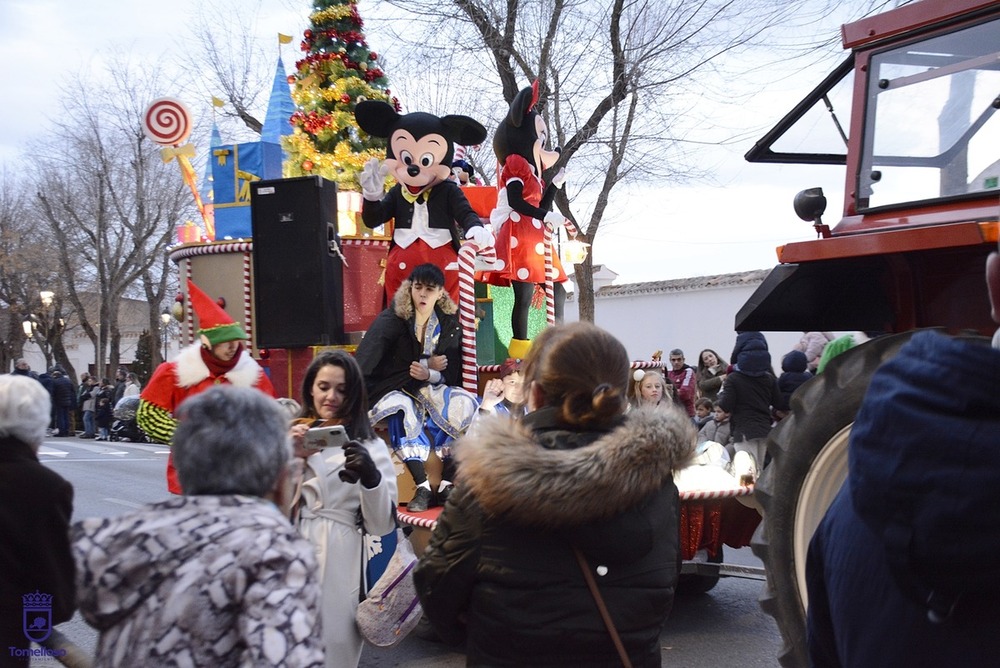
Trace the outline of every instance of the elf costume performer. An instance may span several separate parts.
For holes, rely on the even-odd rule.
[[[189,280],[188,285],[188,296],[199,323],[199,341],[181,350],[173,362],[164,362],[158,366],[149,382],[140,394],[140,402],[136,417],[138,425],[151,437],[161,442],[170,444],[177,425],[174,413],[183,400],[218,384],[229,384],[239,387],[255,387],[272,397],[276,396],[273,386],[261,367],[251,356],[242,343],[249,338],[242,328],[215,302]],[[168,490],[175,494],[183,493],[170,454],[166,471]]]
[[[551,209],[555,192],[565,182],[565,172],[561,169],[547,186],[542,182],[542,171],[554,167],[560,156],[559,151],[547,149],[548,130],[544,119],[537,113],[538,81],[518,92],[511,104],[508,114],[495,133],[493,144],[495,154],[502,167],[499,180],[500,189],[496,206],[491,215],[491,222],[496,234],[497,261],[492,269],[479,275],[479,281],[499,286],[511,286],[515,295],[511,322],[513,337],[508,347],[510,358],[524,358],[530,346],[528,338],[528,316],[535,285],[545,283],[545,226],[565,225],[571,237],[575,237],[576,231],[562,214]],[[556,253],[551,253],[555,321],[562,322],[565,294],[563,283],[568,279]]]

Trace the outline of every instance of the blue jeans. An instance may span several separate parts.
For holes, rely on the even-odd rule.
[[[60,436],[65,436],[69,435],[69,407],[56,407],[56,427],[58,430]]]
[[[95,428],[95,412],[92,410],[85,410],[83,413],[84,433],[83,435],[87,437],[93,437],[96,435]]]

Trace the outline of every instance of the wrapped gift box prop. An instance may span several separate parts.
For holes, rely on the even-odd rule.
[[[280,179],[282,175],[282,149],[278,143],[262,142],[223,145],[212,148],[213,163],[215,234],[217,240],[248,238],[252,237],[252,228],[250,202],[250,184],[261,180]]]

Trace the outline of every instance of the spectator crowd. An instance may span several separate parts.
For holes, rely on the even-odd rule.
[[[147,385],[123,368],[112,381],[84,374],[77,387],[59,365],[37,375],[23,359],[0,382],[0,492],[5,535],[29,535],[46,559],[9,549],[0,553],[7,574],[2,596],[48,595],[52,625],[64,621],[76,610],[99,632],[98,665],[357,666],[364,642],[353,620],[373,577],[367,570],[371,547],[396,532],[398,508],[417,514],[442,506],[430,544],[411,574],[428,622],[439,639],[464,646],[470,665],[660,665],[659,637],[678,583],[677,473],[695,463],[716,462],[742,484],[752,484],[768,464],[767,432],[790,412],[795,391],[825,369],[831,344],[846,350],[865,338],[806,331],[775,372],[767,341],[760,332],[740,332],[729,359],[712,349],[701,350],[691,366],[681,348],[670,349],[666,363],[632,371],[623,347],[611,335],[589,324],[556,325],[544,331],[523,359],[508,359],[478,397],[459,387],[461,335],[440,269],[424,264],[414,270],[354,353],[319,352],[306,370],[297,399],[274,400],[276,392],[245,346],[246,333],[193,283],[188,286],[200,323],[199,340],[157,369]],[[149,434],[171,446],[166,499],[116,518],[85,519],[71,524],[73,487],[37,461],[43,438],[73,436],[108,441],[116,404],[137,401],[137,421]],[[4,612],[0,631],[12,656],[0,656],[0,665],[28,665],[22,619]],[[417,489],[403,506],[390,453],[407,469]],[[444,465],[433,482],[425,467],[432,452]],[[593,606],[611,611],[603,621]],[[534,600],[529,613],[519,601]]]

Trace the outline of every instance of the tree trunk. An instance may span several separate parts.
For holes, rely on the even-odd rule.
[[[578,293],[577,297],[579,312],[579,320],[593,323],[595,319],[593,277],[593,263],[592,256],[589,252],[583,263],[575,265],[575,274]]]

